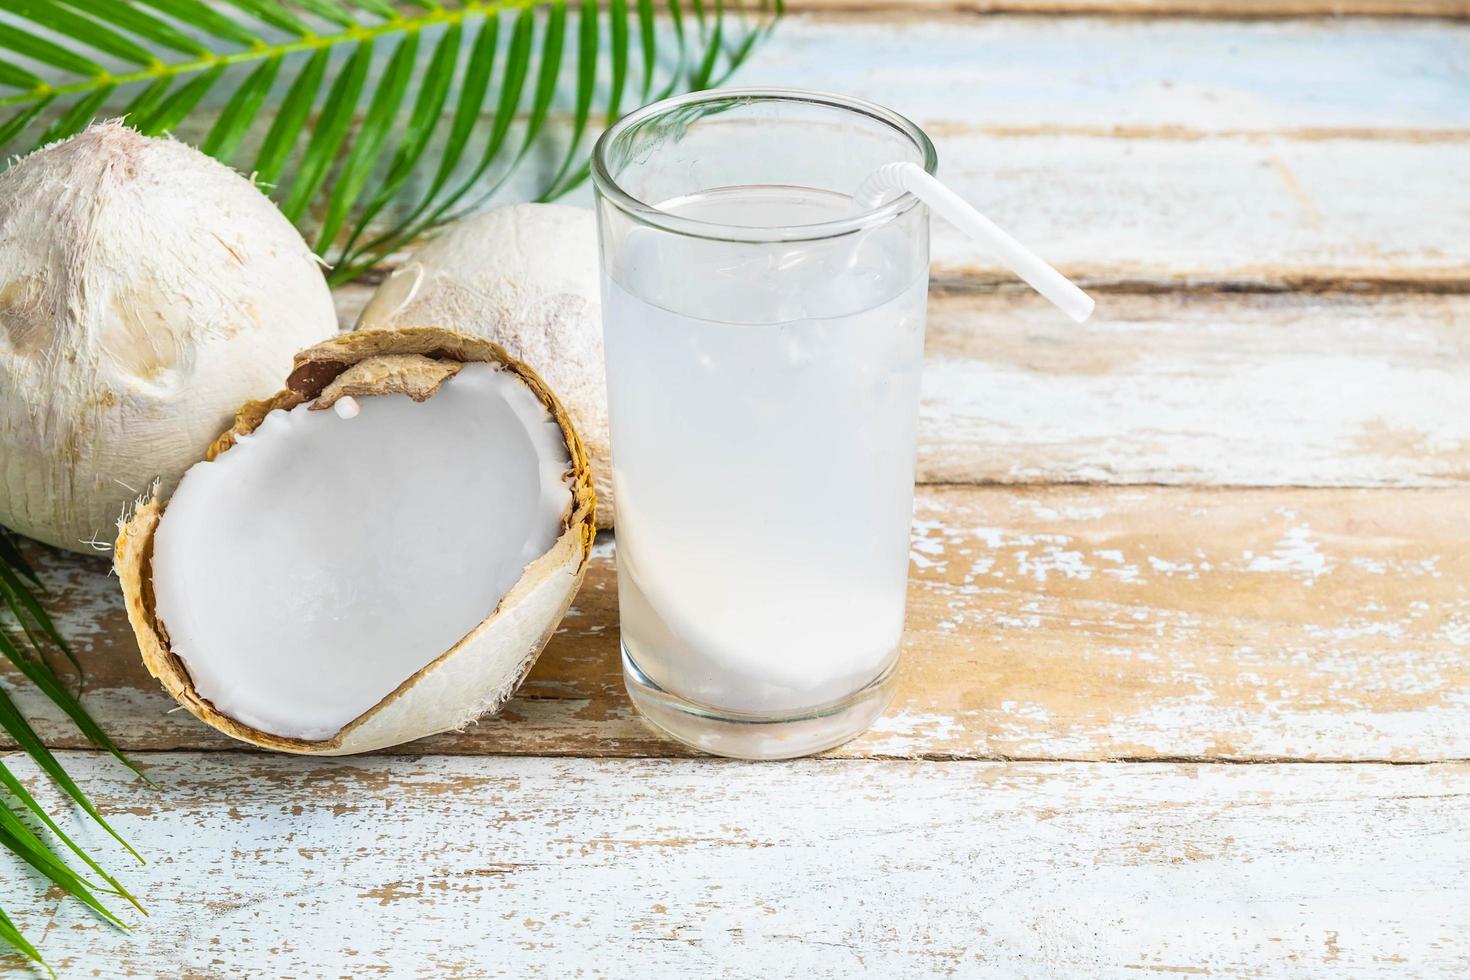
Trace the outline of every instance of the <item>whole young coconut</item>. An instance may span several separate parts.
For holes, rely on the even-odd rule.
[[[0,524],[60,547],[81,550],[109,545],[122,508],[156,478],[169,490],[227,423],[238,404],[273,390],[295,351],[329,337],[338,330],[332,299],[317,261],[296,230],[249,180],[182,143],[145,137],[118,123],[105,123],[31,154],[0,175],[0,488]]]
[[[606,390],[604,376],[596,218],[590,210],[558,204],[521,204],[494,209],[447,226],[384,281],[360,315],[359,329],[441,326],[491,339],[539,372],[566,406],[589,451],[603,527],[613,525],[613,512]]]
[[[535,373],[491,342],[440,329],[346,334],[299,354],[284,390],[268,401],[246,404],[203,461],[189,470],[166,505],[157,497],[142,503],[117,536],[116,568],[145,665],[183,706],[211,726],[254,745],[291,752],[337,755],[378,749],[464,725],[508,700],[559,623],[582,580],[595,533],[594,500],[585,452],[564,409]]]

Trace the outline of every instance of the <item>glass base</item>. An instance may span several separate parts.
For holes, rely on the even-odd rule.
[[[621,648],[626,690],[646,721],[671,738],[705,753],[748,760],[782,760],[814,754],[846,742],[867,730],[890,703],[896,684],[896,663],[863,689],[840,701],[788,716],[773,717],[725,711],[687,700],[660,688],[638,668],[625,647]]]

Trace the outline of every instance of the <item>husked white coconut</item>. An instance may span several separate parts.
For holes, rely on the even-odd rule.
[[[614,519],[602,337],[596,218],[591,210],[559,204],[520,204],[497,208],[446,226],[386,279],[363,310],[357,325],[363,329],[427,326],[444,327],[491,339],[538,372],[567,408],[589,452],[603,526],[611,526]]]
[[[461,726],[506,701],[559,621],[582,579],[593,533],[593,503],[584,453],[562,407],[533,373],[488,342],[433,329],[349,334],[301,354],[286,391],[269,403],[248,405],[208,460],[191,467],[164,508],[157,499],[144,505],[118,538],[118,569],[147,666],[195,714],[229,734],[272,748],[333,754],[370,750]]]
[[[105,123],[25,157],[0,176],[0,524],[57,546],[79,550],[111,543],[119,513],[140,491],[159,479],[167,492],[202,454],[243,401],[274,391],[296,352],[338,331],[332,299],[315,256],[278,209],[247,179],[182,143],[145,137],[119,123]]]

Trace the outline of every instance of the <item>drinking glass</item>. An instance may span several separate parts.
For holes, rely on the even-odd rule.
[[[851,195],[879,165],[908,160],[933,173],[938,159],[922,130],[894,112],[860,100],[799,90],[736,90],[698,93],[657,103],[625,117],[600,138],[592,160],[600,235],[622,651],[626,687],[644,717],[674,738],[711,753],[747,758],[789,758],[830,748],[866,730],[891,699],[903,628],[928,271],[928,211],[909,193],[871,209],[856,206]]]

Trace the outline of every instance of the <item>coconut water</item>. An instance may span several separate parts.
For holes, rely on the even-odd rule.
[[[612,435],[622,643],[639,670],[663,690],[716,709],[769,716],[797,713],[841,701],[887,671],[897,656],[903,624],[927,281],[914,271],[914,244],[891,224],[823,240],[819,232],[775,246],[633,231],[605,287],[605,341]],[[741,186],[663,202],[659,210],[694,220],[761,228],[813,225],[851,215],[850,197],[806,188]]]

